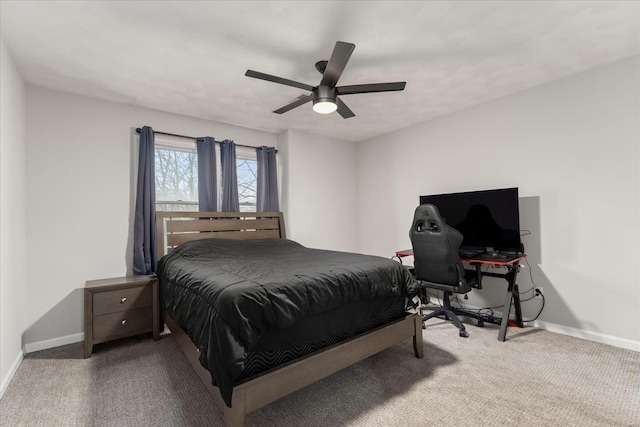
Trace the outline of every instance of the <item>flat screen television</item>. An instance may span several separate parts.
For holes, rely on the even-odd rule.
[[[519,209],[518,199],[518,188],[500,189],[420,196],[420,204],[434,204],[447,224],[464,234],[461,251],[490,250],[508,253],[518,253],[523,252],[520,236]]]

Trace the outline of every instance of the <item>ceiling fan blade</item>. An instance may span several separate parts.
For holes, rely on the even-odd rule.
[[[401,91],[405,89],[406,82],[396,82],[392,83],[386,83],[366,84],[345,86],[337,87],[338,94],[341,95],[357,94],[362,93],[383,92],[396,91]]]
[[[340,98],[336,98],[337,110],[338,113],[345,119],[350,118],[355,116],[355,115]]]
[[[314,96],[310,95],[305,95],[307,96],[302,96],[297,99],[289,104],[278,109],[274,111],[273,112],[273,113],[282,114],[292,109],[302,105],[312,100]]]
[[[314,90],[314,87],[306,84],[275,76],[251,70],[247,70],[245,76],[251,77],[268,81],[298,88],[310,91]]]
[[[335,87],[352,53],[355,48],[355,44],[338,41],[335,46],[332,55],[323,74],[321,85],[327,85],[325,86]]]

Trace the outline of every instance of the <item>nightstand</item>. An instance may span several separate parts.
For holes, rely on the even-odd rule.
[[[84,345],[84,358],[90,357],[93,349],[93,345],[104,342],[145,333],[152,332],[154,339],[159,340],[159,316],[158,279],[154,276],[128,276],[126,277],[86,281],[84,293],[85,338]]]

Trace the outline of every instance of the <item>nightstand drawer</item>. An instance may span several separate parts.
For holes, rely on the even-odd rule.
[[[152,307],[145,307],[126,311],[96,316],[93,319],[93,338],[97,340],[102,338],[124,334],[140,330],[152,331],[153,327],[153,312]]]
[[[93,294],[93,315],[95,316],[119,312],[142,307],[151,307],[153,304],[153,289],[149,286],[142,286],[132,288],[115,290],[111,291],[99,292]]]

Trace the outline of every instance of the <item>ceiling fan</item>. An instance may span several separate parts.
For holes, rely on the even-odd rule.
[[[294,101],[272,112],[281,114],[313,100],[313,110],[322,114],[327,114],[336,111],[345,119],[356,116],[338,96],[364,93],[398,91],[404,90],[406,82],[364,84],[344,86],[336,86],[339,79],[355,47],[355,44],[337,41],[329,61],[324,60],[316,63],[315,67],[323,76],[319,86],[314,86],[267,74],[247,69],[245,76],[256,78],[302,89],[309,91],[310,95],[303,95]]]

